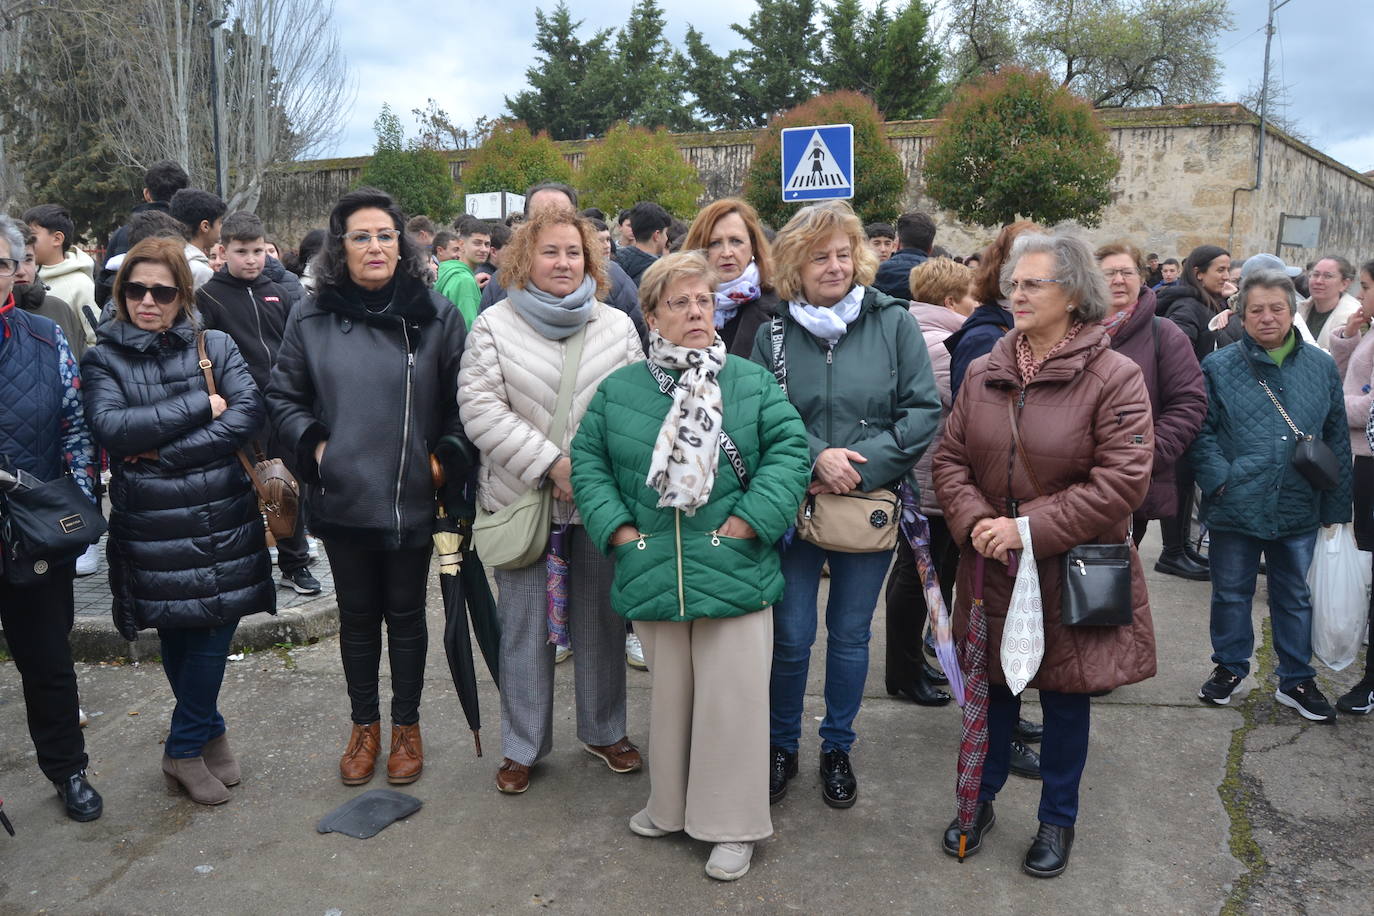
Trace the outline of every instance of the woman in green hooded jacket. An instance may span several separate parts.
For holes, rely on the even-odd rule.
[[[729,356],[713,324],[716,274],[699,251],[666,255],[645,272],[640,288],[641,306],[651,332],[648,361],[616,370],[599,386],[572,445],[572,485],[588,537],[616,560],[611,600],[615,611],[635,622],[653,678],[650,755],[651,789],[647,806],[629,820],[632,832],[652,838],[684,829],[691,837],[716,843],[705,870],[710,877],[731,881],[747,872],[754,843],[772,834],[767,787],[770,664],[773,646],[771,606],[784,591],[777,544],[797,512],[810,475],[807,442],[802,421],[767,371],[741,357]]]

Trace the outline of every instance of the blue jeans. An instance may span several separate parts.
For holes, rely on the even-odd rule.
[[[1038,819],[1041,823],[1073,828],[1078,813],[1079,788],[1088,753],[1090,722],[1090,696],[1039,690],[1044,726],[1041,748],[1041,769],[1042,783]],[[1020,713],[1020,696],[1014,696],[1004,685],[989,685],[988,726],[988,752],[983,770],[979,796],[979,801],[993,801],[1006,782],[1009,774],[1011,735]]]
[[[1311,665],[1311,632],[1313,611],[1306,576],[1311,565],[1318,532],[1273,540],[1264,540],[1233,532],[1211,531],[1209,556],[1212,586],[1210,630],[1213,649],[1212,661],[1242,678],[1249,672],[1254,646],[1252,608],[1261,554],[1266,562],[1271,623],[1278,664],[1280,688],[1285,690],[1316,675]]]
[[[225,723],[216,706],[226,666],[226,659],[237,625],[235,621],[218,627],[178,629],[159,628],[164,671],[172,688],[176,701],[164,750],[169,758],[192,758],[200,756],[206,743],[226,732]]]
[[[799,744],[803,703],[811,651],[817,631],[817,601],[822,565],[829,561],[830,587],[826,611],[827,643],[824,693],[827,712],[820,728],[823,752],[838,749],[849,753],[856,738],[852,726],[860,706],[868,668],[868,649],[872,616],[891,561],[892,550],[869,553],[832,552],[797,538],[780,553],[785,590],[774,610],[774,642],[770,690],[770,745],[796,753]]]

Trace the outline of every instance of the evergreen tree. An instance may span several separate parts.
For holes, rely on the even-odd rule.
[[[886,21],[886,12],[881,2],[870,20],[870,31],[882,35],[881,45],[876,55],[875,86],[871,93],[877,105],[888,120],[898,120],[933,117],[944,100],[945,88],[940,78],[943,58],[940,48],[933,40],[930,27],[930,9],[926,0],[908,0],[905,8],[890,21]]]
[[[749,126],[763,126],[770,117],[805,101],[814,95],[817,87],[816,63],[822,56],[821,32],[815,28],[816,0],[758,0],[758,10],[751,15],[747,25],[732,24],[731,28],[749,43],[747,48],[733,53],[735,89],[745,104],[744,115]]]
[[[610,49],[611,29],[599,31],[585,42],[576,37],[583,20],[574,21],[566,4],[561,0],[549,17],[537,8],[535,48],[539,55],[535,64],[525,70],[530,88],[505,101],[513,118],[524,122],[534,132],[546,131],[555,139],[578,139],[604,134],[610,123],[617,78]]]
[[[414,144],[406,149],[404,133],[399,117],[385,104],[374,124],[377,140],[373,155],[363,170],[356,185],[379,188],[392,195],[406,215],[427,215],[442,221],[451,218],[457,210],[457,198],[449,164],[437,151]]]
[[[614,108],[630,124],[652,128],[664,126],[674,131],[692,130],[699,126],[683,98],[685,80],[665,36],[665,16],[657,0],[637,0],[624,27],[618,31],[615,44],[614,69],[619,75],[615,82],[620,97]]]

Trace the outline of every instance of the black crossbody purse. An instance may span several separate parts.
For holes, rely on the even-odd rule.
[[[1296,445],[1291,461],[1293,468],[1315,489],[1321,491],[1334,489],[1339,483],[1341,478],[1341,466],[1334,453],[1324,441],[1304,433],[1296,426],[1283,406],[1266,383],[1256,374],[1256,379],[1296,438]]]
[[[1101,544],[1080,544],[1069,549],[1061,558],[1061,622],[1066,626],[1129,626],[1133,621],[1131,550],[1134,543],[1130,527],[1125,542]],[[1022,445],[1015,410],[1015,393],[1008,397],[1009,415],[1014,446],[1038,495],[1045,495]]]
[[[106,523],[94,504],[86,497],[71,474],[65,473],[55,480],[46,482],[13,467],[8,460],[0,457],[6,469],[0,472],[0,545],[3,549],[3,574],[6,581],[15,586],[33,586],[48,583],[57,572],[72,563],[106,531]]]

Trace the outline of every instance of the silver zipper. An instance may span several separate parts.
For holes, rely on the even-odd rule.
[[[1079,575],[1086,577],[1086,571],[1084,563],[1081,559],[1077,559],[1074,561],[1078,569]]]
[[[412,403],[412,389],[413,371],[415,362],[414,355],[411,351],[406,323],[403,318],[401,326],[407,359],[405,383],[405,403],[403,417],[403,431],[400,460],[395,491],[394,510],[398,539],[402,534],[401,500],[410,434]]]
[[[276,362],[268,347],[263,336],[261,321],[261,317],[256,300],[253,295],[251,288],[245,290],[250,300],[250,305],[253,310],[257,327],[257,335],[265,353],[272,362]]]

